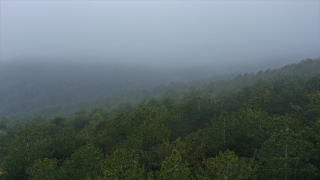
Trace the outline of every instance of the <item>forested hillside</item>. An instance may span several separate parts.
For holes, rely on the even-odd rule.
[[[89,108],[96,105],[108,107],[109,108],[122,102],[130,101],[134,103],[153,97],[159,97],[165,93],[173,91],[177,93],[189,91],[191,86],[198,86],[199,84],[214,82],[221,80],[225,80],[236,77],[239,73],[234,73],[239,71],[246,72],[251,72],[251,69],[264,69],[271,66],[263,66],[264,63],[253,63],[244,67],[237,67],[237,64],[227,67],[202,66],[196,67],[187,67],[182,65],[173,67],[144,65],[137,63],[88,62],[88,60],[72,60],[37,58],[18,58],[7,61],[0,61],[0,118],[4,117],[19,118],[29,115],[36,114],[40,114],[45,117],[51,117],[58,113],[66,115],[79,110]],[[195,80],[209,78],[204,81],[197,81]],[[270,64],[278,64],[275,61]]]
[[[83,108],[88,108],[98,104],[103,104],[110,106],[115,101],[117,104],[121,98],[127,100],[129,95],[139,91],[156,87],[162,84],[166,85],[172,82],[183,82],[206,77],[210,74],[219,73],[218,71],[214,70],[204,72],[196,69],[177,68],[152,67],[147,65],[116,63],[108,63],[98,62],[94,63],[69,61],[47,59],[43,60],[39,59],[18,59],[8,61],[0,62],[0,117],[21,114],[32,114],[37,113],[48,117],[54,113],[61,113],[68,114],[75,110]],[[138,98],[134,100],[142,100],[144,96]],[[161,90],[160,94],[165,93]],[[227,77],[218,77],[221,79]]]
[[[44,108],[42,111],[61,112],[69,106],[78,107],[89,107],[85,106],[95,101],[120,94],[125,94],[132,90],[139,88],[146,89],[159,85],[154,82],[162,83],[166,82],[169,76],[161,78],[158,72],[153,71],[153,76],[149,76],[145,77],[145,74],[151,74],[151,70],[146,68],[112,64],[105,64],[65,62],[36,61],[28,60],[23,61],[18,61],[0,62],[0,117],[8,116],[9,114],[23,112],[28,113],[37,109]]]
[[[216,77],[184,83],[173,83],[145,90],[133,91],[125,96],[109,99],[113,103],[104,102],[109,105],[87,109],[67,115],[56,114],[53,118],[46,118],[40,115],[28,116],[21,120],[2,118],[0,122],[0,179],[32,179],[37,180],[50,179],[54,180],[77,179],[213,179],[320,179],[320,59],[307,59],[295,64],[291,64],[278,69],[270,69],[253,73],[242,74],[232,78],[220,78]]]

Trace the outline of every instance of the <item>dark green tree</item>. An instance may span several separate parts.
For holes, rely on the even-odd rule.
[[[287,128],[286,130],[282,130],[277,132],[268,140],[262,145],[261,149],[257,152],[256,156],[259,163],[259,179],[286,179],[284,180],[293,179],[311,179],[315,178],[316,173],[317,169],[314,165],[309,162],[310,156],[313,149],[313,144],[305,140],[297,134],[292,131],[291,129]]]
[[[59,172],[61,175],[62,179],[83,179],[92,178],[94,179],[102,175],[101,168],[103,160],[104,160],[104,156],[100,149],[91,144],[88,144],[83,146],[76,150],[60,169]]]
[[[205,160],[204,161],[205,168],[201,170],[197,177],[200,179],[217,179],[221,180],[226,179],[241,179],[245,180],[250,179],[255,179],[256,166],[254,160],[250,159],[238,158],[234,152],[227,149],[224,153],[220,151],[219,155],[214,158],[209,158]]]
[[[123,149],[118,149],[110,156],[106,158],[102,170],[104,175],[102,179],[144,179],[145,170],[143,166],[142,168],[139,163],[139,154],[137,154],[133,151],[131,151]]]
[[[156,175],[156,179],[166,180],[167,179],[175,179],[173,180],[182,179],[186,180],[189,179],[194,179],[194,178],[191,173],[186,162],[183,162],[180,154],[178,150],[174,149],[171,154],[171,155],[166,158],[162,163],[162,165],[160,171],[158,171]]]
[[[32,166],[27,169],[27,173],[31,176],[30,177],[29,179],[34,180],[54,180],[59,179],[59,175],[57,163],[58,163],[58,160],[54,159],[52,159],[44,158],[43,160],[37,159],[39,160],[35,160]]]

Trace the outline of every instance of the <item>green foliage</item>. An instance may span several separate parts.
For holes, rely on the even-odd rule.
[[[66,125],[66,123],[67,119],[64,117],[60,115],[56,115],[56,116],[49,120],[49,122],[50,122],[59,127],[62,127]]]
[[[156,179],[166,180],[167,179],[181,180],[194,179],[188,167],[188,164],[182,161],[182,159],[180,154],[178,150],[174,149],[171,154],[171,155],[166,158],[162,163],[161,169],[157,173]]]
[[[76,132],[80,131],[81,130],[86,126],[88,125],[90,120],[89,119],[86,115],[76,115],[74,116],[73,116],[71,120],[69,122],[71,128]]]
[[[27,173],[30,175],[30,179],[33,180],[56,180],[59,173],[58,172],[58,168],[57,163],[59,162],[55,159],[51,159],[45,158],[43,160],[39,160],[41,159],[35,161],[32,166],[27,169]]]
[[[96,178],[100,176],[101,174],[101,165],[104,159],[103,153],[102,153],[100,149],[97,148],[91,144],[88,144],[83,146],[76,150],[60,169],[60,171],[62,179],[79,179]]]
[[[201,172],[198,176],[199,179],[216,179],[220,180],[227,179],[237,179],[241,180],[241,179],[245,180],[250,179],[255,179],[256,174],[255,176],[256,167],[255,163],[253,159],[250,159],[238,158],[235,153],[227,149],[224,153],[220,152],[219,155],[214,158],[209,158],[204,161],[205,168],[201,170]]]
[[[243,109],[239,109],[239,111],[230,115],[229,119],[231,119],[232,123],[230,123],[229,131],[230,135],[230,142],[228,148],[237,153],[238,156],[247,157],[252,157],[255,150],[260,148],[261,144],[268,138],[268,134],[265,130],[267,121],[268,121],[267,117],[268,117],[266,113],[262,111],[256,111],[249,108],[245,108]]]
[[[119,149],[114,152],[111,156],[107,157],[103,165],[102,171],[104,172],[104,176],[103,179],[143,179],[145,171],[144,167],[141,167],[139,163],[139,154],[137,154],[133,151],[131,151],[123,149]]]
[[[22,179],[26,178],[26,174],[25,169],[31,166],[34,160],[41,159],[45,157],[50,157],[51,153],[48,149],[50,142],[42,138],[40,133],[36,131],[27,129],[16,134],[9,143],[5,145],[5,149],[6,153],[4,159],[5,162],[2,169],[6,172],[7,179]]]
[[[152,151],[147,154],[148,158],[148,165],[153,169],[160,169],[162,162],[166,159],[164,158],[169,157],[172,152],[172,151],[176,149],[180,153],[181,157],[185,160],[192,166],[196,166],[204,156],[204,146],[202,145],[196,145],[191,138],[189,138],[184,141],[183,141],[179,138],[174,141],[170,143],[168,140],[164,141],[160,144],[156,146],[152,149]]]
[[[308,178],[312,179],[315,178],[316,172],[319,170],[308,160],[311,158],[313,147],[312,143],[305,140],[297,134],[292,131],[292,130],[288,128],[285,130],[281,130],[276,132],[269,140],[265,141],[256,156],[259,162],[259,173],[261,179],[283,178],[288,179],[304,179]]]
[[[121,148],[150,151],[152,147],[160,143],[164,140],[169,139],[171,131],[166,125],[167,115],[168,115],[168,111],[162,108],[156,109],[139,108],[136,112],[132,114],[131,119],[136,123],[132,125],[133,131],[131,136],[119,146]]]
[[[65,159],[68,157],[70,157],[73,152],[80,147],[81,143],[81,140],[68,132],[68,131],[64,129],[65,130],[61,130],[59,133],[52,136],[51,135],[51,139],[52,145],[51,143],[50,149],[52,153],[52,157],[59,159]]]

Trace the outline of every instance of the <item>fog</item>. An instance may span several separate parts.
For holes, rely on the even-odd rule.
[[[258,65],[282,65],[288,62],[296,62],[306,58],[318,58],[320,54],[320,1],[200,1],[108,1],[1,1],[1,47],[0,60],[3,61],[28,57],[46,59],[53,61],[57,59],[70,59],[91,62],[96,61],[151,65],[157,66],[200,67],[208,65],[219,67]]]

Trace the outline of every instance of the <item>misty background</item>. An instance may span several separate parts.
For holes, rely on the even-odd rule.
[[[206,64],[218,66],[226,66],[237,64],[284,60],[289,61],[298,61],[302,59],[319,57],[320,41],[320,1],[199,1],[108,1],[1,1],[1,60],[9,60],[13,58],[31,57],[57,59],[68,59],[88,61],[120,62],[168,66],[200,66]]]
[[[117,96],[125,97],[130,96],[142,100],[147,93],[146,89],[150,89],[152,96],[167,92],[168,89],[183,89],[189,81],[206,78],[205,82],[233,78],[242,73],[248,73],[275,68],[309,58],[320,58],[320,1],[314,1],[0,1],[0,117],[18,112],[38,112],[33,109],[42,108],[51,113],[61,112],[68,105],[79,107],[81,103],[92,103],[81,107],[91,106],[98,100],[105,102],[112,97],[115,102],[120,100]]]

